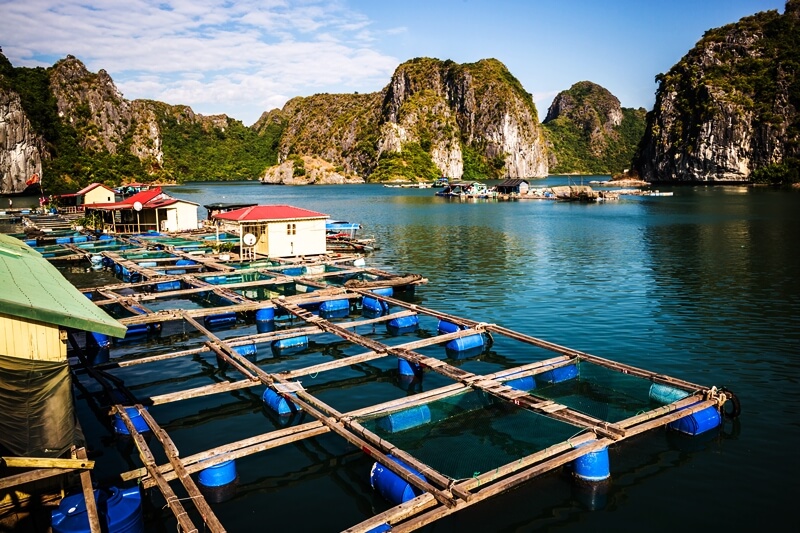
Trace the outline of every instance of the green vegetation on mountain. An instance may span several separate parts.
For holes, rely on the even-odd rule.
[[[391,152],[383,153],[378,161],[378,165],[371,177],[372,181],[380,182],[389,181],[434,181],[440,174],[428,152],[417,143],[406,143],[401,152]]]
[[[176,181],[180,183],[192,181],[217,181],[250,180],[258,179],[265,169],[277,162],[277,136],[274,126],[268,129],[264,136],[260,136],[253,129],[246,127],[239,121],[226,118],[227,125],[223,127],[208,124],[208,122],[180,120],[167,108],[158,113],[162,132],[164,157],[162,175],[166,179]]]
[[[574,84],[568,91],[563,91],[554,99],[543,125],[552,151],[549,170],[552,174],[615,174],[627,169],[645,130],[645,109],[621,108],[618,99],[605,89],[593,83],[584,81]]]
[[[653,111],[649,115],[644,137],[634,162],[636,173],[650,181],[749,181],[769,183],[797,181],[797,174],[786,161],[796,161],[800,155],[800,21],[800,0],[788,0],[783,15],[773,10],[746,17],[735,23],[707,31],[694,48],[666,73],[655,76],[659,86]]]

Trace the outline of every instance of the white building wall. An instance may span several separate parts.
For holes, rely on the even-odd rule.
[[[295,220],[275,221],[269,222],[268,229],[269,257],[291,257],[303,255],[320,255],[326,253],[325,219],[316,219],[314,220]]]

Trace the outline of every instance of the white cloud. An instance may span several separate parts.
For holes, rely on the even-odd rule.
[[[230,115],[250,125],[268,106],[281,107],[289,95],[329,92],[374,91],[383,87],[400,61],[370,48],[375,36],[369,28],[371,22],[362,14],[350,11],[339,3],[321,0],[162,0],[93,0],[91,5],[77,1],[37,0],[0,0],[0,12],[4,28],[3,52],[15,66],[48,66],[67,55],[75,55],[92,73],[105,68],[127,99],[146,98],[190,106],[198,113],[223,112],[228,108],[246,110],[245,115]]]

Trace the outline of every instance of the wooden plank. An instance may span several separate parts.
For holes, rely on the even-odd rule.
[[[168,435],[158,424],[149,412],[140,405],[137,404],[140,414],[164,448],[168,459],[180,481],[190,496],[193,503],[203,518],[204,522],[204,526],[214,533],[224,533],[225,529],[207,502],[192,478],[187,472],[179,456],[179,453],[174,443]]]
[[[96,504],[91,476],[89,470],[82,470],[80,476],[82,491],[85,503],[87,517],[91,533],[101,533],[101,526]],[[78,448],[74,453],[78,460],[87,460],[85,448]]]
[[[94,461],[79,458],[75,459],[57,458],[16,457],[0,457],[0,462],[8,467],[33,468],[50,468],[73,469],[90,469],[94,468]]]
[[[126,426],[139,452],[139,454],[149,474],[155,481],[178,522],[179,527],[186,533],[195,533],[199,530],[194,525],[188,515],[180,500],[164,478],[159,472],[154,457],[142,435],[139,433],[130,419],[124,407],[116,404],[115,409]],[[143,408],[139,412],[146,412]]]

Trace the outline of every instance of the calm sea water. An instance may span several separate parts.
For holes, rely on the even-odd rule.
[[[426,531],[667,532],[708,529],[728,531],[796,530],[794,499],[800,472],[797,447],[800,442],[800,265],[800,195],[792,192],[728,187],[680,187],[672,197],[628,197],[600,204],[535,201],[503,202],[449,200],[435,197],[432,190],[391,189],[373,185],[289,187],[239,182],[168,187],[170,195],[200,203],[241,202],[293,205],[329,214],[331,218],[359,222],[381,247],[367,258],[368,265],[397,273],[418,272],[430,280],[414,296],[421,305],[486,322],[495,323],[562,345],[702,384],[728,387],[742,403],[742,417],[710,435],[681,439],[662,428],[610,448],[612,482],[605,493],[591,495],[579,490],[562,471],[542,476],[504,495],[432,524]],[[369,486],[370,459],[338,437],[327,435],[238,460],[239,486],[237,497],[213,507],[228,531],[341,531],[389,507]],[[263,409],[258,389],[150,408],[185,456],[283,426]],[[395,384],[393,361],[380,361],[302,381],[306,387],[339,410],[353,409],[408,394]],[[137,393],[146,396],[220,381],[213,358],[199,356],[115,372]],[[99,454],[98,475],[140,466],[130,444],[112,438],[101,418],[81,399],[80,415],[92,449]],[[360,351],[320,338],[320,353],[264,362],[268,371],[299,367]],[[464,368],[481,372],[526,361],[526,354],[510,351],[463,362]],[[147,528],[174,532],[175,523],[156,490]],[[80,286],[107,282],[103,278],[73,270],[65,272]],[[423,390],[446,383],[426,375]],[[566,184],[567,178],[551,177],[540,184]],[[456,448],[442,452],[468,455],[468,450]],[[147,348],[155,354],[166,349],[155,344]],[[115,356],[135,348],[114,347]]]

